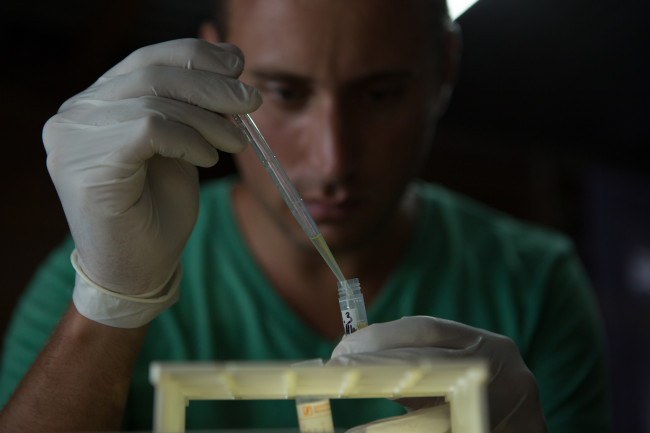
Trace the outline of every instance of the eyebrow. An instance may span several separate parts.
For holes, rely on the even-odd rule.
[[[248,72],[252,77],[259,80],[270,81],[282,81],[286,82],[307,83],[311,80],[308,77],[300,75],[279,70],[252,70]]]
[[[364,83],[362,82],[385,81],[403,81],[411,79],[416,76],[416,72],[412,70],[400,69],[401,70],[387,71],[383,71],[375,73],[360,77],[352,81]]]
[[[408,80],[416,76],[416,71],[408,69],[399,69],[395,70],[380,71],[366,75],[353,78],[348,82],[351,84],[358,84],[384,80],[395,81],[403,81]],[[300,84],[307,84],[312,80],[305,76],[280,70],[252,70],[248,72],[253,78],[265,81],[279,81]]]

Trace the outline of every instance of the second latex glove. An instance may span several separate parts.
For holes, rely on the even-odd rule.
[[[242,151],[248,142],[235,126],[217,113],[244,113],[254,111],[261,103],[260,93],[236,79],[243,69],[243,56],[236,47],[226,44],[216,46],[200,40],[186,39],[149,46],[136,51],[101,77],[91,87],[65,102],[44,127],[43,139],[47,153],[47,166],[61,200],[76,247],[78,276],[75,291],[75,306],[81,295],[89,295],[96,311],[84,315],[99,322],[120,327],[135,327],[146,323],[151,317],[128,313],[129,317],[111,317],[119,314],[119,304],[142,298],[158,298],[177,288],[180,274],[180,256],[194,226],[198,211],[198,178],[196,166],[212,166],[218,161],[217,149],[229,152]],[[107,294],[116,293],[117,305],[101,312]]]
[[[333,351],[329,365],[383,364],[412,363],[422,359],[457,359],[476,358],[488,360],[490,377],[488,388],[489,417],[491,432],[546,432],[546,423],[541,407],[537,383],[533,375],[524,363],[514,342],[506,337],[455,322],[431,317],[418,316],[404,318],[391,322],[374,324],[343,338]],[[397,401],[410,411],[441,404],[441,398],[410,398]]]

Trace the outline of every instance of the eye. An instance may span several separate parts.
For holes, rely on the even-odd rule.
[[[298,98],[298,91],[294,88],[287,86],[283,87],[280,87],[273,90],[276,98],[283,101],[292,101]]]
[[[293,110],[301,108],[306,104],[309,96],[309,90],[304,84],[289,82],[267,82],[263,87],[263,92],[266,93],[265,97],[265,101],[271,101],[285,109],[291,109]]]
[[[392,96],[395,96],[393,92],[386,90],[381,89],[383,90],[370,90],[367,95],[368,99],[371,101],[376,102],[380,102],[384,101],[388,99]]]
[[[405,93],[405,86],[401,84],[389,83],[391,84],[372,85],[363,90],[360,95],[361,99],[365,104],[378,107],[388,107],[399,102]]]

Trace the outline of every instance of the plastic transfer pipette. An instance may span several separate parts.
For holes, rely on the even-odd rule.
[[[303,201],[273,153],[249,114],[239,115],[235,113],[232,117],[248,139],[253,149],[300,226],[307,235],[336,277],[338,281],[342,283],[346,281],[338,265],[311,215],[308,211]]]

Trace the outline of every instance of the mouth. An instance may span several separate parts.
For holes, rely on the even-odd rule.
[[[311,199],[305,199],[304,202],[308,210],[317,224],[325,222],[332,223],[336,223],[341,222],[351,217],[352,214],[359,208],[361,204],[359,200],[348,199],[341,201],[334,201]]]

